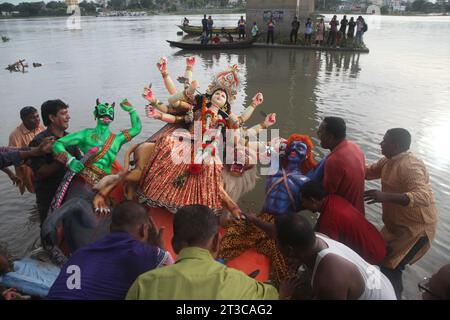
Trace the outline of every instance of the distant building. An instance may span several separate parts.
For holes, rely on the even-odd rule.
[[[107,8],[107,2],[109,1],[105,0],[96,0],[95,2],[100,6],[104,8]]]
[[[371,5],[366,9],[366,13],[369,14],[379,14],[377,15],[381,14],[380,9],[381,7],[378,5]]]
[[[337,7],[337,11],[340,12],[348,12],[352,11],[353,6],[353,2],[350,2],[344,1]]]
[[[247,8],[246,12],[247,24],[247,33],[250,33],[253,22],[256,22],[261,33],[264,34],[267,32],[267,26],[268,22],[271,17],[275,23],[275,39],[286,38],[288,37],[291,30],[291,24],[295,16],[299,17],[300,21],[301,31],[304,26],[306,19],[314,13],[314,0],[247,0]]]
[[[21,13],[18,11],[9,11],[11,12],[2,11],[1,14],[3,16],[9,16],[18,15]]]
[[[401,4],[404,1],[398,0],[392,0],[391,3],[392,11],[395,12],[405,12],[406,10],[406,6]]]
[[[381,7],[384,5],[384,0],[372,0],[371,3],[373,5],[375,5]]]

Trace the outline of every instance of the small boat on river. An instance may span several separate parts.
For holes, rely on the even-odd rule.
[[[217,44],[210,42],[206,44],[203,44],[196,38],[191,39],[180,41],[181,42],[167,40],[171,47],[175,47],[186,50],[220,50],[239,49],[243,49],[252,46],[256,39],[239,40],[235,40],[232,42],[228,42],[226,39]]]

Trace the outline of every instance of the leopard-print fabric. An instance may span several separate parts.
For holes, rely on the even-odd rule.
[[[274,239],[270,238],[265,232],[249,222],[241,220],[234,222],[225,228],[224,236],[221,242],[219,253],[219,257],[229,261],[237,257],[245,251],[251,248],[255,248],[258,252],[267,256],[271,261],[271,267],[270,278],[277,284],[279,284],[281,280],[294,277],[296,273],[295,267],[287,261],[280,251]],[[275,216],[267,213],[262,213],[257,217],[266,222],[274,223]]]

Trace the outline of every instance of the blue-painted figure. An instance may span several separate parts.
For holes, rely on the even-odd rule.
[[[303,141],[292,141],[289,145],[284,157],[287,161],[287,165],[284,169],[281,165],[277,173],[267,178],[266,191],[266,197],[263,208],[263,212],[279,215],[289,212],[298,212],[301,208],[301,199],[300,190],[303,185],[310,180],[309,178],[300,171],[301,163],[305,160],[308,153],[308,147]]]

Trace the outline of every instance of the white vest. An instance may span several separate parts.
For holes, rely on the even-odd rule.
[[[324,241],[329,247],[319,252],[317,255],[311,281],[311,285],[313,286],[316,270],[321,261],[327,254],[332,253],[337,255],[347,260],[355,265],[358,269],[364,281],[365,285],[364,291],[358,300],[396,300],[395,292],[389,279],[383,274],[381,272],[377,266],[372,265],[367,262],[351,249],[343,244],[339,242],[320,235],[316,233],[316,236]]]

